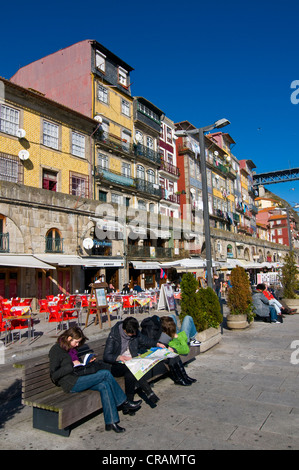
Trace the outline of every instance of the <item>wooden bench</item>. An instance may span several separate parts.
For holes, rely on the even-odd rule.
[[[15,363],[14,368],[23,368],[22,387],[22,404],[33,407],[33,427],[42,430],[65,436],[69,436],[72,425],[95,413],[99,412],[102,408],[100,395],[97,391],[88,390],[78,393],[65,393],[61,388],[54,385],[50,379],[48,354],[27,360],[20,363]],[[98,359],[102,359],[105,346],[106,338],[84,344],[80,349],[80,354],[84,355],[88,352],[94,352]],[[156,379],[168,373],[168,367],[162,362],[160,362],[144,376],[149,381]],[[183,363],[191,361],[200,351],[200,347],[191,347],[188,356],[181,356]],[[124,377],[115,378],[124,391]]]

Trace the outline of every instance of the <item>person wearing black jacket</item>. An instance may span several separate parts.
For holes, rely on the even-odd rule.
[[[83,344],[87,339],[79,327],[72,327],[65,331],[58,337],[57,341],[51,348],[49,352],[50,368],[50,376],[53,383],[62,388],[64,392],[71,393],[77,393],[88,389],[98,391],[101,397],[106,432],[112,430],[118,433],[126,431],[118,425],[119,417],[117,408],[121,406],[124,411],[135,410],[140,408],[141,401],[135,402],[130,402],[121,388],[114,378],[109,370],[101,369],[101,366],[97,363],[98,367],[95,367],[93,372],[79,377],[76,373],[76,366],[81,364],[77,354],[77,347]]]
[[[117,322],[111,330],[106,342],[103,358],[105,363],[111,364],[111,372],[114,377],[119,377],[124,376],[125,382],[125,390],[128,400],[133,401],[136,387],[140,387],[146,395],[149,401],[154,404],[159,400],[145,379],[137,380],[125,364],[126,361],[151,348],[156,346],[165,348],[165,346],[152,339],[145,336],[139,331],[139,322],[133,317],[128,317],[123,321]],[[134,410],[125,410],[124,413],[134,414]]]

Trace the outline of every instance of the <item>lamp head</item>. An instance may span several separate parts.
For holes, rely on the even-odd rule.
[[[229,122],[228,120],[224,118],[222,119],[221,119],[215,122],[215,128],[221,128],[226,126],[230,124],[230,120]]]

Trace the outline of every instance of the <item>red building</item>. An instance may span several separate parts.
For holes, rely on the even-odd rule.
[[[288,230],[287,214],[274,214],[269,216],[268,222],[269,226],[270,240],[271,242],[285,245],[289,246],[290,245],[289,241]]]

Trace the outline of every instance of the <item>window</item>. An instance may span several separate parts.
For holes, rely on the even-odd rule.
[[[121,204],[121,196],[115,193],[111,193],[111,201],[112,203]]]
[[[99,193],[99,200],[103,202],[107,202],[107,193],[103,191],[100,190]]]
[[[147,137],[147,147],[150,149],[154,149],[154,142],[152,138],[148,136]]]
[[[43,189],[45,189],[56,192],[57,190],[57,173],[52,171],[44,170],[43,171],[43,178],[42,185]]]
[[[96,68],[102,71],[103,72],[105,72],[106,56],[100,52],[98,51],[96,51]]]
[[[155,184],[155,174],[153,170],[148,170],[147,173],[148,182],[154,184]]]
[[[122,98],[122,103],[121,108],[122,114],[123,114],[128,117],[130,117],[130,103],[123,99]]]
[[[166,129],[167,133],[167,141],[168,143],[172,143],[172,133],[171,128],[167,127]]]
[[[145,171],[143,166],[139,165],[137,165],[137,178],[142,179],[144,180],[145,178]]]
[[[103,154],[98,154],[98,167],[100,169],[98,170],[103,169],[107,170],[109,165],[108,164],[108,156],[107,156]]]
[[[108,90],[106,88],[99,84],[98,87],[98,95],[97,93],[98,100],[104,102],[102,103],[108,104]]]
[[[122,163],[122,175],[129,178],[130,176],[131,178],[131,165],[128,163]]]
[[[47,232],[46,239],[46,243],[45,252],[58,253],[62,253],[63,251],[63,240],[60,235],[59,231],[56,229],[52,229]]]
[[[128,72],[124,69],[120,67],[119,66],[118,72],[119,72],[118,76],[118,80],[119,82],[122,86],[127,87],[127,78]]]
[[[16,135],[19,128],[19,111],[4,105],[1,105],[0,120],[0,128],[1,132],[4,132],[12,135]]]
[[[138,209],[142,210],[146,210],[146,205],[145,201],[141,200],[138,200]]]
[[[58,125],[45,121],[43,121],[43,144],[54,149],[58,149]]]
[[[83,158],[85,157],[85,136],[84,136],[73,131],[72,134],[72,154]]]
[[[143,134],[139,131],[137,130],[135,133],[135,138],[136,142],[142,144],[143,142]]]
[[[13,182],[18,182],[18,176],[19,164],[16,158],[18,157],[6,158],[3,153],[0,156],[0,180],[8,181]]]
[[[138,102],[138,111],[142,112],[144,114],[152,119],[157,122],[160,123],[160,120],[158,115],[151,110],[146,106]]]
[[[83,177],[75,175],[71,175],[71,194],[77,196],[79,196],[87,198],[88,196],[88,188],[87,179]]]

